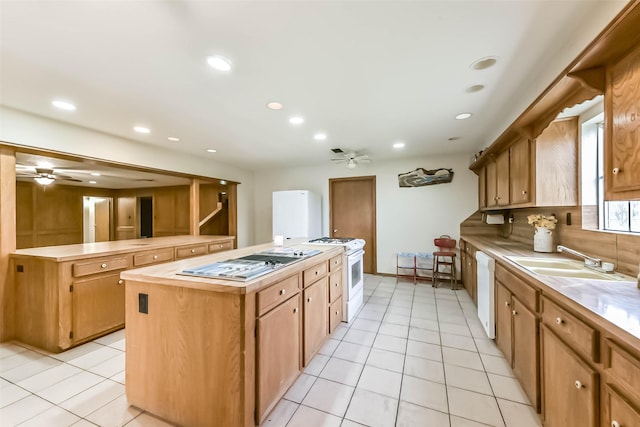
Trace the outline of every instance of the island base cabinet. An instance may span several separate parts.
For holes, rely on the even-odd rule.
[[[303,293],[304,315],[304,364],[307,365],[320,347],[328,334],[328,317],[327,302],[328,298],[327,293],[328,286],[326,277],[304,289]]]
[[[238,293],[214,292],[196,289],[126,280],[126,390],[128,403],[176,424],[193,427],[228,426],[255,426],[255,299]]]
[[[566,427],[570,426],[583,427],[597,427],[599,422],[599,374],[586,363],[554,334],[548,327],[542,324],[542,347],[543,419],[545,427]]]
[[[256,420],[260,424],[299,375],[301,368],[300,348],[301,330],[301,298],[299,293],[261,317],[257,321],[257,359],[257,385]]]
[[[125,308],[123,303],[125,298],[125,290],[124,281],[119,278],[119,272],[105,276],[84,280],[76,280],[72,286],[72,328],[70,337],[73,342],[82,341],[92,336],[102,334],[106,331],[118,329],[124,326],[125,316]]]

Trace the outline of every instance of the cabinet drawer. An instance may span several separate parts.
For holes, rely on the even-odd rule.
[[[543,322],[567,344],[579,353],[595,362],[599,362],[598,342],[599,338],[598,332],[576,317],[569,313],[558,305],[547,298],[543,298],[543,312],[542,316]]]
[[[257,293],[257,314],[260,316],[276,306],[290,298],[292,296],[299,292],[299,275],[296,274],[277,283]]]
[[[207,244],[199,244],[197,245],[191,245],[179,247],[175,248],[176,259],[180,259],[197,256],[207,254]]]
[[[539,312],[538,299],[538,291],[529,285],[524,281],[497,263],[495,273],[495,277],[517,297],[519,301],[520,301],[531,310],[535,312]]]
[[[334,257],[329,260],[329,272],[334,272],[342,267],[342,255],[339,255]]]
[[[615,382],[626,386],[631,390],[635,390],[638,394],[638,398],[640,398],[640,361],[635,357],[612,341],[607,339],[604,346],[605,355],[604,366],[607,376]]]
[[[619,427],[623,427],[640,426],[640,414],[635,406],[627,399],[617,392],[615,388],[608,385],[605,388],[604,404],[605,421],[604,425]]]
[[[233,247],[231,240],[226,242],[209,243],[208,246],[208,252],[210,253],[214,253],[229,250],[231,250]]]
[[[335,272],[330,275],[329,282],[329,302],[334,302],[337,298],[343,294],[342,277],[342,270],[338,270],[340,271]]]
[[[133,255],[133,263],[134,267],[137,267],[156,263],[165,262],[173,260],[173,248],[167,248],[165,249],[157,250],[138,253]]]
[[[101,273],[116,270],[129,268],[128,257],[124,257],[112,258],[75,263],[72,266],[73,276],[78,277]]]
[[[303,282],[304,288],[321,278],[325,276],[328,270],[327,265],[328,265],[326,261],[323,262],[303,271]]]
[[[329,333],[332,334],[342,321],[342,309],[343,311],[342,303],[342,295],[337,300],[332,303],[329,308]]]

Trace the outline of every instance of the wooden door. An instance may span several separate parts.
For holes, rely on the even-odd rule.
[[[531,157],[530,142],[528,138],[522,138],[510,147],[510,152],[509,165],[511,186],[510,191],[510,204],[521,204],[530,202],[531,188],[530,171]]]
[[[326,277],[303,290],[304,322],[304,363],[307,365],[324,340],[328,333],[328,297],[327,293],[328,283],[328,278]]]
[[[72,322],[73,342],[77,342],[86,338],[124,325],[125,317],[125,286],[119,278],[120,272],[86,280],[78,280],[73,283],[72,302]]]
[[[95,203],[94,207],[95,211],[94,212],[95,242],[104,242],[110,240],[110,199],[105,199]]]
[[[512,310],[511,294],[508,289],[504,287],[501,283],[496,281],[495,283],[496,287],[496,344],[504,354],[505,358],[512,367],[512,315]]]
[[[497,206],[497,168],[496,163],[493,161],[486,165],[485,169],[486,171],[485,175],[486,184],[485,188],[486,206],[489,207],[493,207]]]
[[[509,180],[509,150],[505,150],[497,156],[496,163],[496,200],[498,206],[505,206],[510,203]]]
[[[516,377],[518,378],[523,389],[536,409],[539,409],[540,404],[539,391],[539,347],[538,326],[537,317],[515,298],[512,298],[513,310],[513,370]]]
[[[376,186],[375,176],[329,179],[330,217],[330,237],[349,237],[360,238],[366,240],[364,259],[364,272],[373,274],[377,272],[376,259]]]
[[[257,400],[256,408],[257,412],[257,419],[260,423],[270,410],[296,379],[301,368],[300,353],[300,326],[301,316],[300,295],[298,294],[258,319],[257,324]]]
[[[599,374],[591,368],[584,362],[548,328],[542,325],[543,369],[542,373],[543,389],[543,418],[545,427],[564,427],[568,426],[597,427],[599,418]]]

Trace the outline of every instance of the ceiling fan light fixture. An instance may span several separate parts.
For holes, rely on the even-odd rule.
[[[44,176],[38,176],[40,177],[35,177],[34,180],[39,184],[45,186],[47,186],[54,182],[54,179],[50,177]]]
[[[348,164],[347,162],[347,166],[349,169],[353,169],[356,168],[356,164],[357,165],[354,159],[349,159]]]

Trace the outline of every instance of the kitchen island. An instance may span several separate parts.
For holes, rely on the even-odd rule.
[[[182,235],[161,237],[21,249],[10,254],[12,290],[15,294],[15,309],[16,339],[27,344],[53,352],[59,352],[123,327],[125,320],[124,316],[125,292],[120,273],[127,269],[219,252],[232,249],[235,237],[231,236],[198,236]]]
[[[301,248],[320,250],[318,254],[275,269],[270,273],[248,281],[237,281],[181,275],[182,271],[195,269],[203,265],[242,257],[272,248],[271,243],[238,250],[127,271],[120,275],[126,282],[126,390],[129,403],[179,425],[198,426],[254,426],[264,419],[301,372],[305,360],[310,360],[329,334],[329,277],[341,278],[341,274],[330,274],[341,271],[343,247],[295,246]]]

